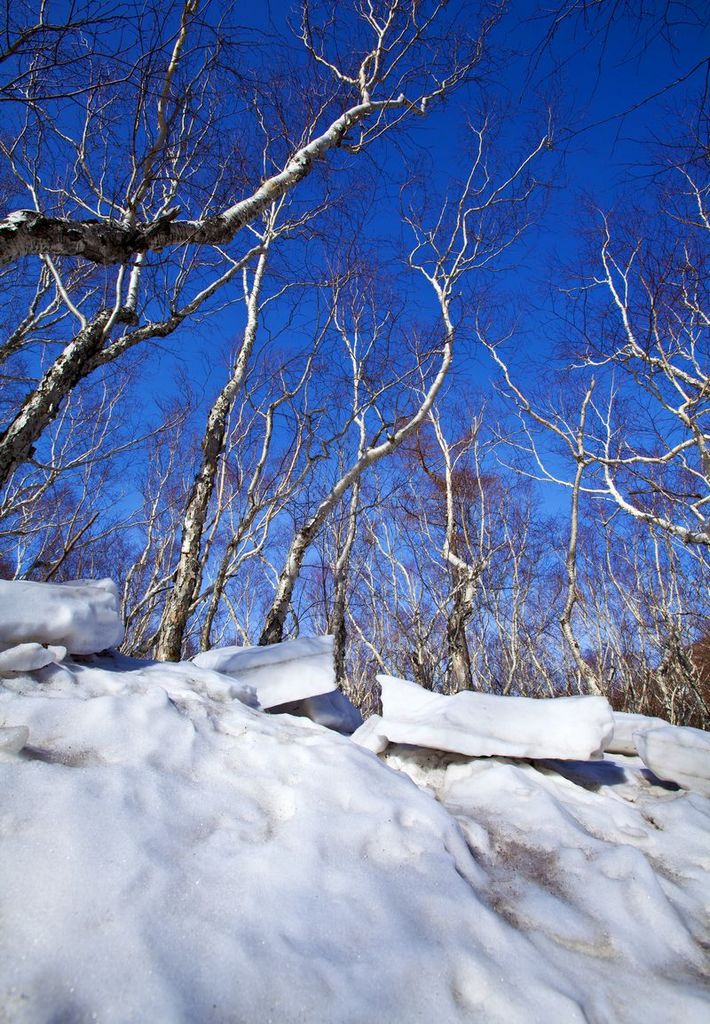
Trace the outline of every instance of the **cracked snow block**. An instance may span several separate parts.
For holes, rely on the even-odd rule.
[[[60,663],[66,656],[66,648],[62,646],[45,646],[39,643],[23,643],[0,652],[0,677],[5,677],[17,673],[29,673],[40,669],[52,664]]]
[[[634,734],[643,732],[656,728],[668,726],[669,722],[656,717],[613,711],[614,731],[611,738],[604,748],[605,752],[629,755],[637,755],[637,749],[634,739]]]
[[[267,646],[239,647],[235,646],[216,649],[199,654],[192,659],[194,664],[230,676],[255,688],[260,705],[267,709],[334,691],[336,684],[333,662],[333,636],[321,636],[287,641]]]
[[[386,734],[382,718],[378,715],[372,715],[352,734],[351,738],[354,743],[376,754],[380,754],[387,748],[389,741]]]

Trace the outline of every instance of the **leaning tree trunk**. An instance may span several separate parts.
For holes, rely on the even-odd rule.
[[[276,591],[258,642],[262,646],[267,646],[282,641],[286,621],[295,585],[299,577],[303,561],[318,528],[332,506],[333,502],[322,516],[316,515],[307,525],[297,532],[293,539],[279,579]]]
[[[106,330],[112,315],[110,311],[103,311],[95,316],[68,344],[34,390],[25,399],[13,421],[0,436],[0,487],[5,484],[15,468],[32,457],[33,447],[45,429],[57,416],[63,402],[71,391],[88,372],[94,358],[103,345]]]
[[[200,556],[204,531],[220,459],[223,449],[229,415],[235,398],[243,382],[257,331],[260,292],[266,264],[269,240],[267,239],[258,260],[253,283],[247,306],[247,323],[242,343],[232,375],[221,391],[209,414],[202,442],[202,458],[200,467],[189,496],[183,523],[180,553],[174,576],[174,582],[164,609],[158,636],[156,654],[157,660],[180,661],[183,640],[193,600],[201,585],[202,567]]]

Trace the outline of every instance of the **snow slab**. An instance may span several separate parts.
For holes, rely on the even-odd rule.
[[[0,652],[0,676],[21,672],[30,672],[61,661],[66,657],[67,652],[65,647],[57,646],[44,646],[38,643],[22,643]]]
[[[305,717],[325,727],[345,735],[350,735],[363,725],[363,719],[361,713],[341,690],[336,689],[328,693],[322,694],[270,708],[271,713],[286,713],[301,717]]]
[[[612,753],[621,753],[633,756],[638,752],[634,739],[634,734],[646,731],[653,728],[665,727],[670,723],[660,718],[636,714],[613,711],[614,725],[614,731],[612,737],[605,746],[605,751]]]
[[[660,779],[674,782],[683,788],[696,791],[710,798],[710,734],[702,730],[665,724],[665,726],[636,733],[634,737],[639,755],[647,767]]]
[[[0,580],[0,650],[30,643],[61,646],[72,654],[91,654],[121,644],[124,632],[120,616],[118,589],[111,579],[82,580],[58,584]]]
[[[0,727],[13,734],[0,765],[0,1007],[13,1024],[100,1020],[102,1024],[249,1021],[418,1024],[583,1024],[588,1021],[622,1024],[704,1024],[710,1011],[702,911],[708,900],[708,837],[710,800],[653,785],[641,772],[611,762],[523,765],[390,747],[386,764],[348,740],[305,719],[267,715],[233,698],[240,683],[189,663],[162,666],[112,655],[54,666],[0,681]]]
[[[195,664],[243,680],[255,689],[261,706],[266,709],[333,691],[336,687],[333,659],[333,636],[320,636],[286,641],[268,646],[232,647],[218,648],[197,655],[192,659]]]
[[[416,684],[390,676],[378,675],[382,690],[383,720],[374,728],[390,741],[475,756],[496,755],[521,758],[598,759],[613,732],[613,716],[608,702],[601,696],[586,696],[545,699],[499,696],[464,691],[448,696],[425,690]]]

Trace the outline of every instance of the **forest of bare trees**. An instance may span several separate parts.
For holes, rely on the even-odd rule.
[[[264,644],[325,631],[334,634],[337,682],[367,711],[376,706],[375,672],[403,675],[428,688],[533,695],[604,693],[615,706],[707,728],[710,720],[710,129],[706,59],[675,68],[676,32],[703,26],[702,5],[679,3],[521,5],[472,0],[317,0],[275,5],[252,19],[238,6],[189,0],[162,4],[18,1],[0,14],[0,571],[4,577],[49,581],[110,576],[122,587],[127,654],[175,661],[216,645]],[[614,195],[578,195],[574,240],[560,256],[549,241],[575,188],[575,141],[590,127],[569,96],[570,69],[555,59],[556,38],[571,32],[592,79],[618,67],[615,33],[629,42],[623,59],[637,62],[644,47],[668,48],[668,75],[638,102],[663,129],[636,143],[641,156]],[[623,133],[629,112],[622,101],[607,113],[611,133]]]

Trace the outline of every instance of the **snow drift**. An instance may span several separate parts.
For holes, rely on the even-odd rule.
[[[103,1022],[284,1021],[521,1024],[556,1022],[705,1022],[709,1009],[705,950],[710,800],[660,783],[635,759],[521,762],[389,745],[383,761],[348,739],[300,717],[267,715],[252,706],[257,696],[251,683],[197,664],[161,665],[106,654],[9,675],[0,681],[0,1003],[6,1020],[26,1024],[99,1019]],[[288,678],[292,660],[270,671]]]

